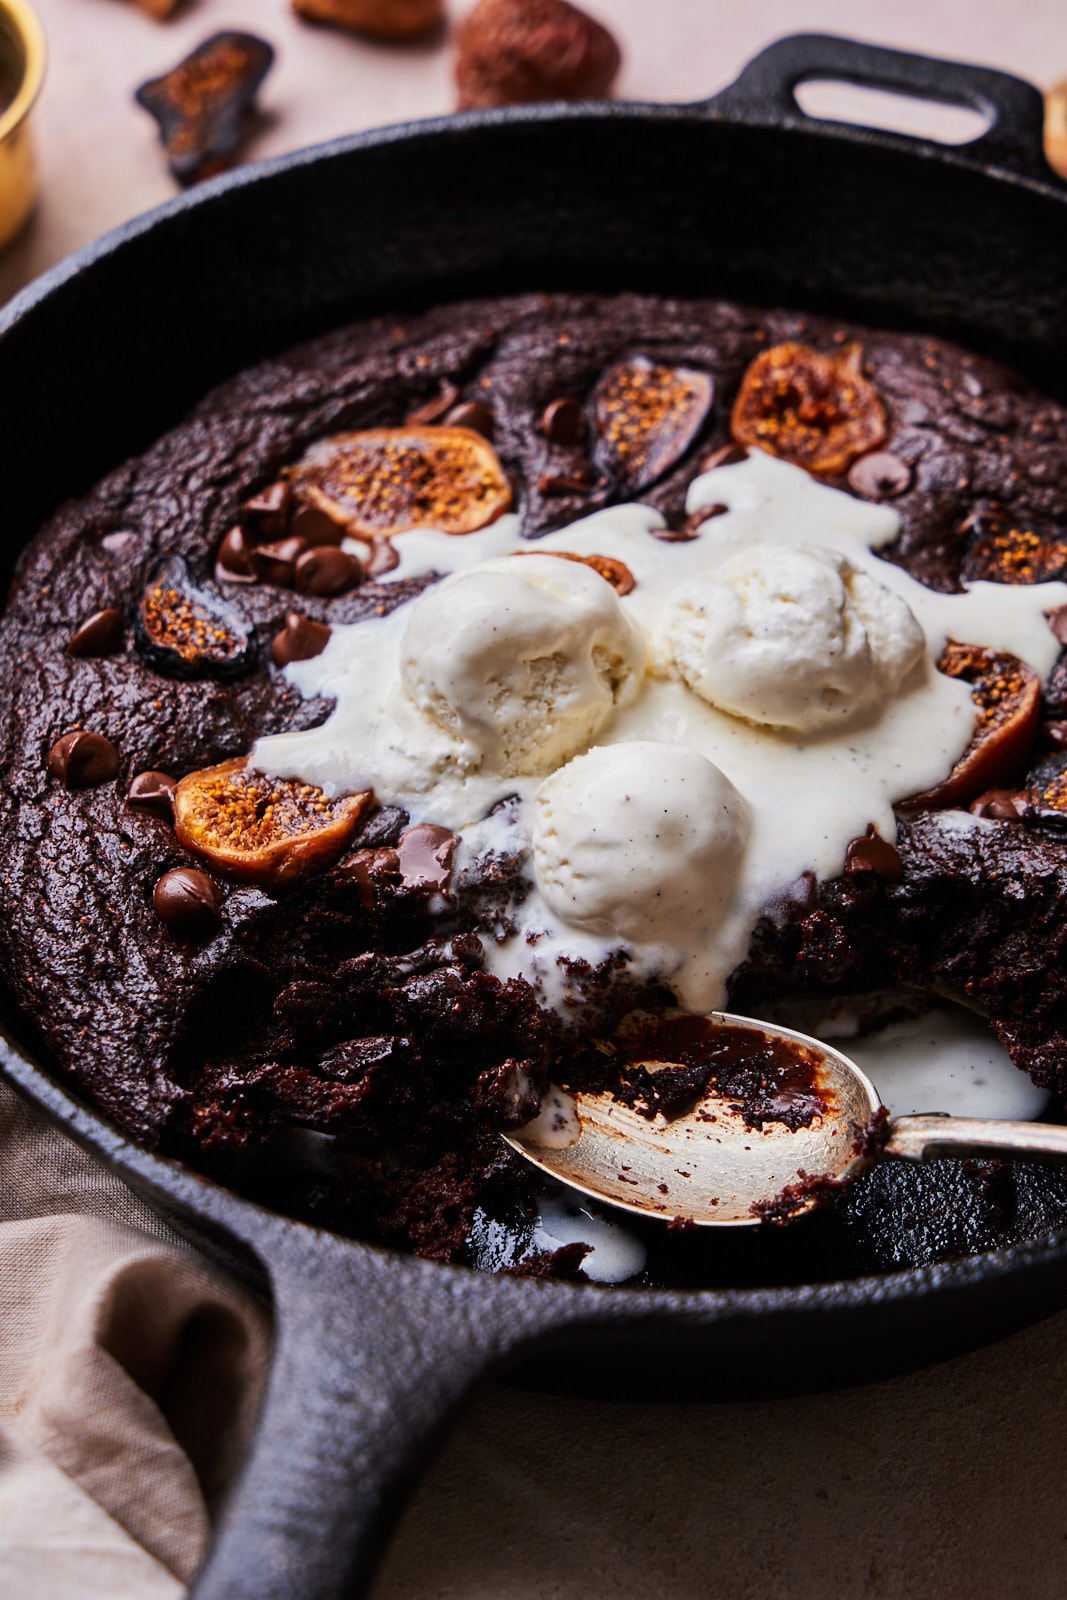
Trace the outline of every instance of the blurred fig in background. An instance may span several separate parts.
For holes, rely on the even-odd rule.
[[[459,110],[556,99],[600,98],[608,95],[620,64],[620,50],[611,34],[598,22],[564,0],[480,0],[459,28],[457,39],[456,77],[459,93]]]
[[[1067,178],[1067,79],[1045,94],[1045,148],[1048,161],[1062,177]]]
[[[445,15],[443,0],[292,0],[292,6],[297,15],[308,21],[340,27],[370,37],[386,41],[401,42],[422,36],[442,23]]]
[[[265,41],[245,32],[229,31],[211,36],[171,71],[138,87],[135,98],[157,121],[172,175],[182,186],[198,182],[229,168],[255,125],[255,96],[273,61],[273,48]]]

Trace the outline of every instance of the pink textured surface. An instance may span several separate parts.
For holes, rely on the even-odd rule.
[[[976,1354],[895,1382],[840,1394],[764,1404],[682,1407],[609,1406],[491,1389],[472,1407],[414,1499],[377,1587],[377,1600],[632,1600],[655,1595],[671,1600],[811,1600],[835,1597],[1049,1600],[1067,1590],[1067,1315]],[[262,98],[269,120],[248,153],[260,157],[367,126],[448,110],[453,102],[448,47],[385,48],[299,25],[283,0],[204,0],[186,4],[172,24],[155,25],[124,0],[38,0],[52,46],[49,78],[37,118],[43,197],[37,219],[0,265],[0,300],[68,251],[173,193],[149,119],[131,102],[131,90],[219,27],[246,26],[271,38],[280,55]],[[801,8],[792,0],[600,0],[591,8],[616,30],[627,53],[619,93],[653,100],[696,99],[726,83],[759,46],[786,32],[823,29],[1002,66],[1047,86],[1067,75],[1067,7],[1062,0],[809,0]]]

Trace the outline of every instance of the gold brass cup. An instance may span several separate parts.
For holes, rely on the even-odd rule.
[[[46,55],[44,34],[35,12],[26,0],[0,0],[0,249],[4,248],[25,224],[37,196],[37,179],[29,117],[43,80]]]

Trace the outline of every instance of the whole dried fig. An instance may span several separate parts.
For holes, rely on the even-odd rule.
[[[460,27],[457,40],[456,78],[459,92],[459,110],[556,99],[598,98],[607,96],[620,64],[620,51],[613,37],[601,24],[565,0],[480,0]]]
[[[292,9],[298,16],[313,22],[336,26],[370,37],[387,41],[400,42],[419,37],[441,23],[445,14],[443,0],[292,0]]]

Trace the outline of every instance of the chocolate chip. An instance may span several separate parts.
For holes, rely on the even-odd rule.
[[[166,773],[156,770],[149,770],[138,774],[132,779],[127,794],[127,803],[150,810],[169,821],[174,817],[174,797],[178,780]]]
[[[538,489],[543,495],[588,494],[604,485],[605,479],[598,478],[591,466],[578,466],[569,472],[562,474],[542,474],[538,481]]]
[[[215,576],[218,581],[244,583],[255,582],[258,576],[251,545],[244,529],[235,525],[220,543],[216,556]]]
[[[110,554],[119,555],[128,549],[135,539],[135,535],[127,530],[118,530],[103,535],[100,539],[100,547]]]
[[[115,608],[106,608],[93,614],[74,631],[66,646],[66,654],[77,657],[97,657],[112,654],[121,647],[123,636],[123,620],[121,611]]]
[[[720,467],[738,464],[748,459],[748,452],[746,448],[734,443],[727,443],[706,456],[700,464],[700,473],[710,472]]]
[[[257,546],[253,552],[256,568],[262,580],[280,587],[293,587],[296,561],[308,548],[306,540],[301,537],[290,536],[282,540],[270,542]]]
[[[494,425],[492,413],[481,401],[475,400],[459,403],[447,412],[444,419],[445,426],[465,427],[491,440],[494,432]]]
[[[576,399],[564,397],[553,401],[543,411],[540,421],[540,431],[550,442],[570,446],[579,443],[583,432],[583,417],[581,405]]]
[[[358,560],[338,548],[326,545],[307,550],[295,563],[295,585],[297,592],[308,596],[327,597],[338,595],[357,586],[363,579],[363,569]]]
[[[906,491],[912,483],[912,469],[895,454],[887,451],[878,451],[860,458],[853,463],[848,472],[848,483],[853,490],[865,499],[878,500],[895,498]]]
[[[1067,605],[1055,608],[1047,614],[1048,624],[1053,634],[1061,646],[1067,646]]]
[[[207,937],[217,929],[221,920],[222,892],[209,874],[190,868],[178,868],[165,873],[156,884],[153,893],[153,904],[156,914],[165,925],[180,937],[191,939]]]
[[[282,668],[295,661],[311,659],[323,652],[332,632],[328,625],[315,621],[298,612],[291,611],[287,613],[285,628],[275,636],[271,646],[271,657],[277,667]]]
[[[304,539],[309,547],[338,546],[345,536],[345,528],[320,507],[309,504],[302,504],[294,511],[290,525],[291,533]]]
[[[291,496],[289,484],[284,480],[278,480],[268,486],[245,502],[241,509],[245,518],[252,526],[257,536],[263,539],[276,539],[284,537],[287,530],[287,519]]]
[[[447,889],[451,873],[451,864],[457,841],[455,835],[448,829],[429,823],[420,823],[410,828],[401,836],[397,848],[397,861],[402,881],[408,888],[421,888],[442,892]]]
[[[1067,747],[1067,721],[1057,720],[1052,720],[1039,723],[1038,734],[1040,742],[1047,747],[1054,749],[1062,749]]]
[[[375,579],[397,568],[400,563],[400,556],[390,539],[385,538],[373,540],[370,554],[364,562],[364,571],[368,579]]]
[[[657,537],[669,539],[688,538],[696,537],[705,523],[729,511],[729,507],[722,503],[716,503],[697,510],[688,515],[680,533],[674,533],[669,530],[652,530]]]
[[[90,787],[109,780],[117,772],[119,760],[118,751],[112,742],[101,734],[80,730],[65,734],[52,746],[47,763],[48,770],[70,790]]]
[[[157,121],[173,177],[186,186],[217,174],[231,165],[254,123],[254,103],[257,90],[272,65],[274,53],[268,42],[248,33],[227,30],[210,37],[169,72],[138,87],[135,98]]]
[[[971,802],[968,808],[971,814],[990,819],[1019,821],[1026,817],[1030,810],[1030,799],[1026,791],[994,788],[986,791]]]
[[[406,419],[407,423],[418,426],[438,424],[453,407],[459,399],[459,391],[453,384],[444,380],[439,395],[424,403],[411,412]]]
[[[880,837],[873,825],[868,825],[866,837],[852,840],[847,847],[844,872],[850,876],[867,872],[891,881],[898,881],[903,875],[903,865],[900,855],[894,847]]]

